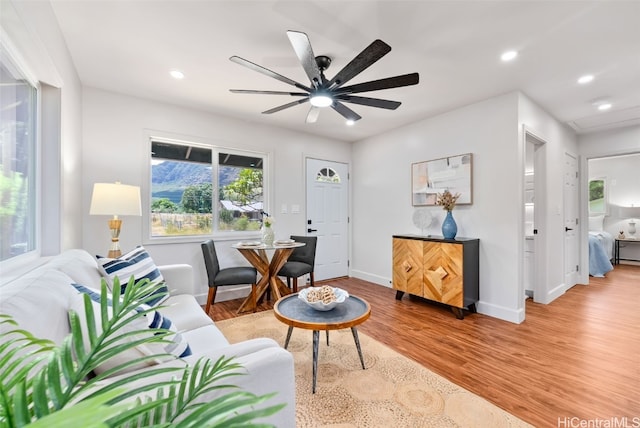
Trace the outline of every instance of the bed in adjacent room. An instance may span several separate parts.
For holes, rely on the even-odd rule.
[[[606,273],[614,269],[611,262],[613,255],[613,249],[614,243],[612,235],[603,230],[603,224],[604,216],[589,217],[589,275],[596,277],[604,277]]]

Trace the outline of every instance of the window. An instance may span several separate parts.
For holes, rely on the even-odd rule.
[[[316,177],[316,181],[321,182],[340,183],[341,179],[338,173],[332,168],[324,167],[317,173]]]
[[[258,231],[261,226],[264,199],[263,178],[266,155],[221,149],[208,146],[156,139],[151,140],[151,198],[150,209],[151,237],[200,236],[220,232]]]
[[[589,179],[589,214],[607,214],[607,197],[606,178],[599,177],[601,178]]]
[[[0,262],[36,250],[36,179],[35,175],[37,158],[36,153],[36,129],[37,94],[36,87],[32,85],[3,48],[0,52],[0,168],[3,172],[0,176]]]

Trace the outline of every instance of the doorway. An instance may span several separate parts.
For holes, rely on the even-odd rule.
[[[314,274],[315,281],[339,277],[348,276],[348,199],[349,183],[348,164],[311,158],[306,158],[306,190],[307,236],[318,236]]]
[[[534,302],[547,303],[547,294],[544,285],[544,278],[546,278],[546,261],[544,257],[546,242],[545,192],[546,180],[546,142],[525,127],[524,132],[524,197],[523,216],[524,220],[523,271],[522,294],[523,298],[532,298]]]

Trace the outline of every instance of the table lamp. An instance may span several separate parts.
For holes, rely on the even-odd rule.
[[[636,218],[640,216],[640,206],[636,206],[633,204],[625,209],[626,215],[629,219],[628,223],[630,228],[628,229],[629,235],[626,239],[630,239],[634,240],[637,239],[635,235],[636,231]]]
[[[108,254],[108,258],[116,258],[120,256],[121,252],[119,244],[119,238],[122,222],[117,216],[141,216],[141,207],[140,190],[139,186],[124,185],[119,182],[114,183],[95,183],[94,185],[90,209],[90,215],[111,215],[114,217],[108,221],[109,228],[111,232],[111,245]]]

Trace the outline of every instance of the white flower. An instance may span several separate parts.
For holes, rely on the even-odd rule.
[[[263,221],[265,227],[270,227],[275,223],[275,219],[272,217],[266,216]]]

